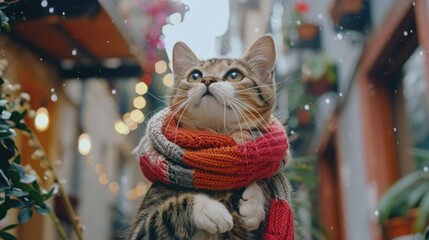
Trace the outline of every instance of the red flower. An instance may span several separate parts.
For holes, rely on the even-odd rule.
[[[307,13],[309,11],[309,7],[308,3],[307,3],[303,1],[300,1],[296,2],[295,6],[295,10],[300,13],[303,14]]]

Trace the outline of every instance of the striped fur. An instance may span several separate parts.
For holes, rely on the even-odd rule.
[[[171,112],[176,113],[176,119],[185,127],[195,129],[210,130],[229,135],[237,131],[264,130],[275,103],[274,67],[275,55],[274,43],[270,37],[265,36],[256,41],[240,59],[213,58],[205,61],[198,59],[188,47],[182,43],[177,43],[173,51],[173,63],[175,83],[171,92],[170,103]],[[227,76],[230,71],[237,71],[244,77],[239,81],[229,81]],[[190,75],[196,71],[201,72],[201,81],[190,81]],[[212,79],[213,83],[209,87],[202,83],[207,79]],[[186,58],[180,57],[184,55],[188,56]]]
[[[244,225],[238,211],[240,198],[244,189],[240,189],[231,191],[210,191],[198,190],[198,191],[175,187],[165,185],[161,183],[154,183],[148,192],[139,209],[136,221],[130,233],[129,240],[141,240],[178,239],[182,240],[193,239],[197,233],[200,239],[215,240],[244,240],[253,240],[262,239],[263,230],[265,226],[262,223],[256,231],[248,231]],[[193,201],[196,194],[204,194],[223,203],[230,212],[234,220],[234,226],[232,230],[221,234],[211,235],[207,233],[199,231],[193,223],[192,214]],[[258,181],[258,185],[262,187],[266,201],[266,211],[268,211],[269,199],[281,196],[290,202],[290,186],[283,174],[279,174],[270,179]]]
[[[233,136],[237,143],[242,143],[252,138],[251,132],[264,132],[267,128],[268,121],[272,113],[275,101],[274,67],[275,57],[274,43],[271,37],[263,36],[254,43],[240,59],[231,59],[215,58],[203,61],[197,58],[193,52],[183,43],[177,43],[173,50],[173,63],[175,83],[171,91],[170,102],[170,111],[174,113],[176,121],[181,127],[200,130],[208,130]],[[162,183],[156,182],[151,187],[142,202],[134,224],[129,234],[129,240],[186,239],[222,240],[227,239],[262,239],[265,228],[265,221],[261,222],[257,230],[250,231],[244,222],[243,217],[239,214],[241,205],[242,195],[246,188],[226,191],[214,191],[187,189],[175,186],[168,186]],[[200,229],[196,225],[193,213],[196,197],[201,194],[219,202],[226,207],[233,219],[233,228],[223,233],[212,234]],[[264,193],[265,199],[264,203],[266,215],[269,210],[270,199],[285,199],[290,203],[290,187],[285,177],[281,173],[270,178],[256,181]],[[243,77],[238,81],[231,81],[225,76],[232,70],[237,70]],[[191,74],[197,70],[202,74],[201,81],[193,81]],[[209,80],[211,85],[203,84]]]

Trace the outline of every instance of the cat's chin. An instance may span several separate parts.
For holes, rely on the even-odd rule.
[[[187,109],[187,114],[184,114],[182,118],[181,117],[181,122],[185,127],[194,129],[205,130],[211,130],[220,133],[227,134],[231,131],[230,127],[232,126],[234,121],[236,121],[236,117],[231,112],[231,110],[226,109],[223,105],[218,102],[214,96],[205,96],[201,98],[201,99],[199,104],[194,106]]]
[[[209,109],[223,110],[225,107],[223,103],[219,101],[219,99],[210,93],[209,93],[202,96],[197,106],[198,108],[202,108],[206,110]]]

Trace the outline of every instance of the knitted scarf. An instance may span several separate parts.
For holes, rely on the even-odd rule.
[[[155,114],[149,121],[145,135],[136,150],[138,155],[141,169],[146,178],[153,182],[160,181],[167,184],[196,189],[217,190],[228,190],[242,188],[257,180],[270,178],[279,172],[285,166],[287,158],[285,154],[289,146],[284,128],[274,117],[270,118],[268,130],[256,139],[238,145],[232,137],[214,132],[185,129],[179,127],[167,108]],[[271,203],[266,232],[263,239],[293,239],[293,216],[288,202],[280,196],[275,196]]]

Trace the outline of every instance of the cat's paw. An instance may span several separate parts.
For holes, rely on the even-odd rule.
[[[222,233],[226,232],[231,230],[233,226],[233,219],[231,215],[225,206],[220,202],[212,199],[206,196],[201,194],[197,194],[194,198],[194,203],[192,215],[196,226],[201,229],[205,230],[211,234]]]
[[[264,208],[265,198],[262,190],[260,186],[254,182],[251,185],[247,186],[241,198],[239,208],[239,212],[244,223],[246,228],[251,231],[258,229],[260,224],[265,218],[265,212]]]

